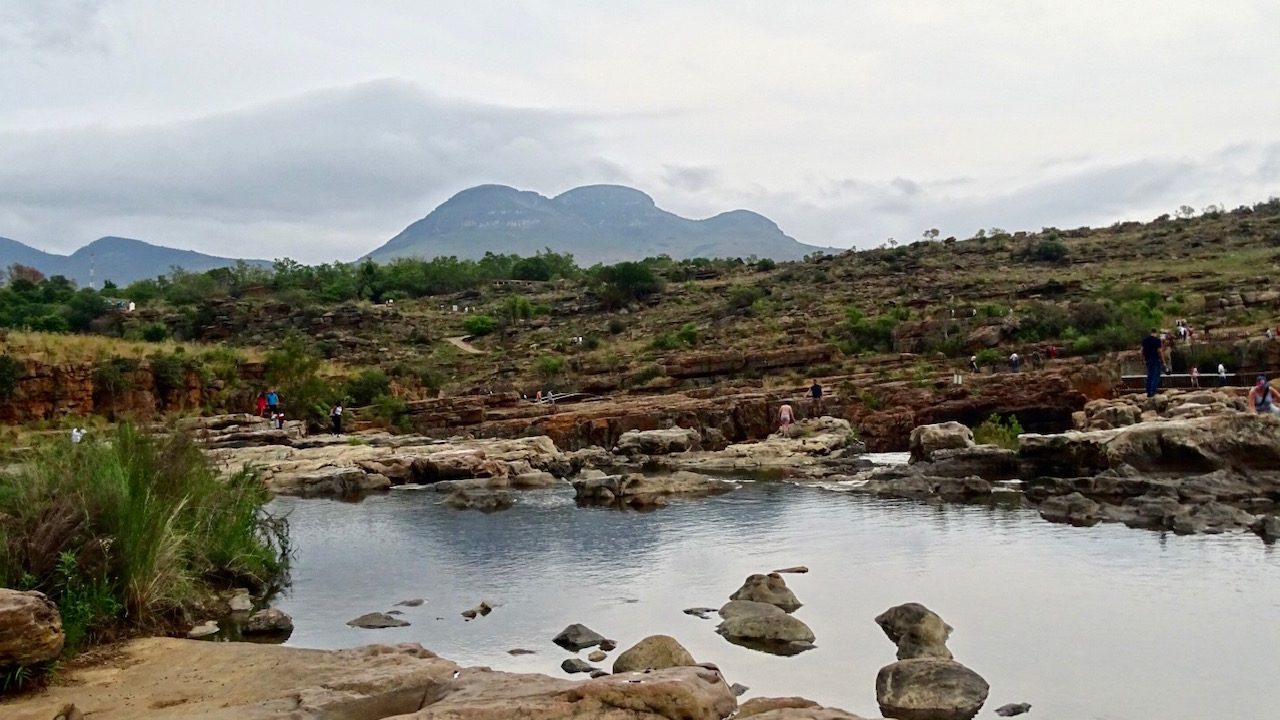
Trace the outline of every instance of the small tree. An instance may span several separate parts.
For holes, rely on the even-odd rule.
[[[463,328],[468,334],[476,336],[482,336],[490,334],[496,330],[498,326],[498,322],[493,318],[487,315],[475,315],[466,319],[463,324]]]

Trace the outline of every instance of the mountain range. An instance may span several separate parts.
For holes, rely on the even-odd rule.
[[[488,251],[528,256],[546,248],[573,254],[580,264],[609,263],[665,254],[674,258],[755,256],[780,260],[797,260],[823,248],[802,244],[781,231],[772,220],[748,210],[734,210],[701,220],[686,219],[657,207],[653,199],[641,191],[618,185],[593,185],[573,189],[551,198],[501,185],[482,185],[459,192],[425,217],[412,224],[381,247],[366,255],[378,262],[401,257],[455,256],[476,259]]]
[[[0,237],[0,270],[17,263],[36,268],[47,276],[63,275],[83,287],[92,283],[100,288],[103,282],[109,280],[121,286],[140,280],[170,273],[175,267],[194,272],[235,265],[240,259],[214,256],[192,251],[164,247],[133,239],[117,237],[102,237],[84,246],[69,255],[61,255],[40,250],[11,239]],[[247,260],[253,264],[270,264],[262,260]]]
[[[501,185],[483,185],[461,191],[365,257],[381,262],[403,257],[431,258],[445,255],[475,260],[490,252],[529,256],[545,249],[571,253],[580,265],[634,260],[665,254],[677,259],[700,257],[749,257],[794,260],[814,252],[831,250],[801,243],[787,235],[770,219],[748,210],[734,210],[700,220],[687,219],[657,207],[653,199],[641,191],[618,185],[593,185],[573,189],[551,198]],[[169,273],[176,267],[195,272],[236,264],[240,260],[181,250],[121,237],[102,237],[68,255],[49,253],[0,236],[0,269],[18,263],[34,267],[48,276],[63,275],[84,286],[110,280],[120,285]],[[262,260],[248,260],[254,264],[268,264]]]

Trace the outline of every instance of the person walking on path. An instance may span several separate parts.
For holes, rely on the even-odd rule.
[[[340,401],[332,407],[330,414],[330,418],[332,426],[332,434],[337,435],[342,433],[342,429],[343,407]]]
[[[1259,375],[1255,385],[1250,391],[1248,398],[1248,406],[1255,414],[1280,414],[1280,391],[1270,386],[1265,376]]]
[[[969,371],[972,373],[979,373],[979,368],[976,355],[972,355],[969,359]]]
[[[279,398],[277,393],[274,389],[267,392],[266,399],[267,408],[271,416],[276,415],[279,405]]]
[[[1190,371],[1190,380],[1192,388],[1200,388],[1199,379],[1199,371],[1197,366],[1193,366]]]
[[[780,407],[778,416],[781,431],[785,432],[794,420],[794,412],[792,406],[787,403],[783,403]]]
[[[1142,339],[1141,346],[1146,368],[1146,395],[1151,398],[1159,391],[1160,387],[1161,374],[1163,370],[1163,359],[1161,351],[1162,342],[1156,329],[1152,329],[1147,337]]]
[[[1021,360],[1017,352],[1013,352],[1009,357],[1009,364],[1011,372],[1015,373],[1019,372],[1020,364]]]
[[[1218,366],[1217,371],[1219,378],[1220,383],[1220,387],[1227,387],[1227,371],[1225,366],[1223,363],[1219,363]]]

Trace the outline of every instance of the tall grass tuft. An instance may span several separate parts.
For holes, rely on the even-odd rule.
[[[103,437],[74,444],[63,438],[45,443],[14,473],[0,476],[0,585],[42,590],[60,605],[70,651],[120,631],[162,630],[208,600],[213,590],[241,585],[265,592],[287,581],[289,553],[287,521],[269,515],[263,508],[269,497],[258,478],[249,470],[222,478],[187,435],[153,436],[123,424]]]

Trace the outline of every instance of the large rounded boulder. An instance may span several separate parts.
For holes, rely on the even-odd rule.
[[[34,591],[25,592],[0,588],[0,667],[31,665],[56,658],[62,651],[65,638],[60,615],[56,605],[42,593]]]
[[[986,700],[989,690],[987,682],[975,672],[956,661],[938,658],[919,658],[900,661],[884,667],[879,671],[876,681],[877,700],[884,717],[899,720],[969,720],[977,714]]]
[[[735,644],[779,655],[794,655],[814,647],[815,635],[806,624],[771,604],[748,601],[732,601],[721,608],[720,614],[725,620],[716,628],[716,632]]]
[[[617,657],[613,666],[614,673],[643,671],[647,669],[659,669],[693,666],[697,664],[688,650],[672,637],[665,635],[653,635],[643,639]]]
[[[969,448],[975,446],[972,430],[958,422],[950,421],[941,423],[917,426],[911,433],[909,439],[910,462],[929,462],[933,460],[933,453],[940,450]]]
[[[787,587],[783,578],[777,572],[768,574],[753,574],[746,579],[742,587],[730,596],[730,600],[738,600],[751,601],[771,604],[789,613],[798,609],[802,605],[791,590]]]

